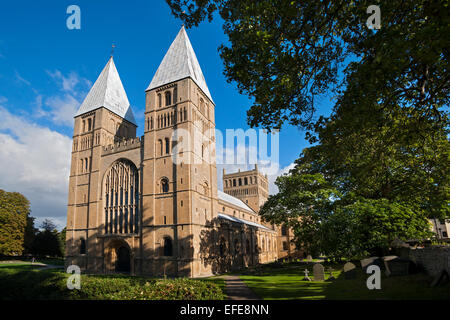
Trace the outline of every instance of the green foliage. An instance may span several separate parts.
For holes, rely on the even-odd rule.
[[[58,232],[54,223],[49,219],[45,219],[42,224],[41,227],[42,230],[37,233],[34,238],[33,247],[32,252],[37,255],[44,256],[62,257],[64,253],[61,236]]]
[[[106,276],[81,275],[81,290],[69,290],[66,285],[69,274],[57,271],[46,271],[33,269],[29,266],[11,267],[0,266],[0,281],[2,285],[0,289],[0,296],[4,299],[20,300],[37,299],[56,299],[109,300],[218,300],[226,298],[221,289],[212,281],[181,278],[177,279],[150,279],[118,275]]]
[[[3,190],[0,190],[0,254],[7,255],[21,255],[24,249],[24,234],[30,210],[30,203],[24,196],[16,192],[7,192]]]
[[[446,113],[444,105],[448,105],[450,89],[448,57],[449,52],[448,35],[450,31],[447,1],[410,0],[402,1],[379,0],[375,2],[368,0],[347,1],[325,0],[303,1],[275,0],[246,1],[226,0],[167,0],[175,17],[181,18],[187,27],[196,26],[205,19],[211,21],[216,11],[224,21],[223,28],[230,44],[220,46],[220,53],[225,65],[225,75],[229,81],[235,81],[241,93],[249,94],[255,101],[247,114],[250,126],[262,126],[268,129],[280,128],[285,122],[309,128],[314,124],[313,117],[316,97],[331,92],[337,96],[345,95],[356,103],[365,105],[382,104],[388,112],[392,106],[410,107],[415,110],[414,117],[418,119],[431,117],[442,120]],[[369,16],[365,10],[374,3],[381,8],[381,29],[375,31],[367,28],[366,21]],[[342,69],[344,78],[339,74]]]

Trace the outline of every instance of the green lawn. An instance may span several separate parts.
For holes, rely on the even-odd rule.
[[[450,285],[443,286],[432,288],[429,285],[433,279],[428,276],[423,274],[392,277],[385,277],[382,270],[381,286],[381,290],[369,290],[366,285],[366,280],[370,275],[364,274],[359,267],[356,279],[346,280],[337,265],[332,266],[334,270],[333,274],[336,280],[328,282],[303,281],[305,265],[293,264],[283,264],[283,267],[278,267],[271,265],[266,265],[254,271],[249,270],[239,277],[260,297],[264,299],[307,299],[311,300],[330,299],[334,300],[347,299],[381,300],[402,299],[450,299]],[[312,264],[308,264],[309,276],[313,279]],[[328,266],[326,266],[326,280],[328,277]]]

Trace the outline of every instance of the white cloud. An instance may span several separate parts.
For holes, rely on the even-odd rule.
[[[0,147],[0,188],[9,191],[16,191],[25,195],[31,202],[32,215],[40,220],[48,217],[61,226],[61,222],[65,220],[67,204],[68,181],[70,166],[71,142],[70,138],[48,128],[42,127],[32,123],[28,120],[11,114],[0,105]]]
[[[15,70],[15,74],[16,80],[17,82],[22,83],[28,86],[31,86],[31,83],[27,80],[21,76],[17,70]]]
[[[81,77],[75,72],[71,72],[67,75],[64,75],[60,70],[55,70],[54,72],[46,71],[49,76],[53,79],[59,88],[58,91],[53,94],[46,97],[36,92],[36,98],[34,103],[36,107],[34,115],[36,117],[44,117],[49,119],[54,123],[58,125],[63,125],[69,127],[73,127],[73,118],[77,111],[82,101],[86,95],[91,83],[88,79]]]
[[[45,101],[45,105],[51,109],[45,113],[50,117],[53,122],[57,124],[61,124],[69,127],[73,126],[73,119],[80,105],[80,103],[75,97],[70,94],[65,94],[61,95],[57,95],[49,97]]]
[[[62,74],[60,70],[55,70],[54,72],[48,71],[47,72],[55,81],[60,87],[63,92],[68,92],[74,95],[80,94],[79,93],[76,89],[77,85],[91,86],[91,82],[88,80],[79,76],[76,72],[71,72],[66,76]]]

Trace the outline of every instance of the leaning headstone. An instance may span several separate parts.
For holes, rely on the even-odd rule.
[[[392,276],[405,275],[409,274],[409,272],[410,260],[408,259],[401,258],[397,256],[384,256],[383,259],[384,264],[387,276]]]
[[[353,263],[349,262],[348,262],[344,265],[343,272],[344,270],[345,279],[352,279],[356,278],[356,267]]]
[[[382,263],[382,262],[380,258],[378,257],[371,257],[364,259],[360,260],[361,266],[363,270],[364,273],[366,273],[367,268],[371,265],[376,265],[380,267],[381,269]]]
[[[304,270],[305,276],[303,279],[303,281],[312,281],[308,274],[309,273],[308,269],[306,269]]]
[[[324,281],[324,266],[319,263],[315,263],[313,267],[314,281]]]

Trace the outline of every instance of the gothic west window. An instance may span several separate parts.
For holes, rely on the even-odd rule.
[[[170,91],[166,91],[165,94],[165,106],[167,106],[171,105],[171,95]]]
[[[173,255],[173,251],[172,240],[170,237],[165,237],[164,240],[163,255],[166,256],[171,256]]]
[[[105,224],[105,234],[119,234],[138,233],[139,227],[139,203],[140,199],[139,192],[139,176],[137,168],[130,162],[126,160],[119,160],[114,163],[105,176]]]

